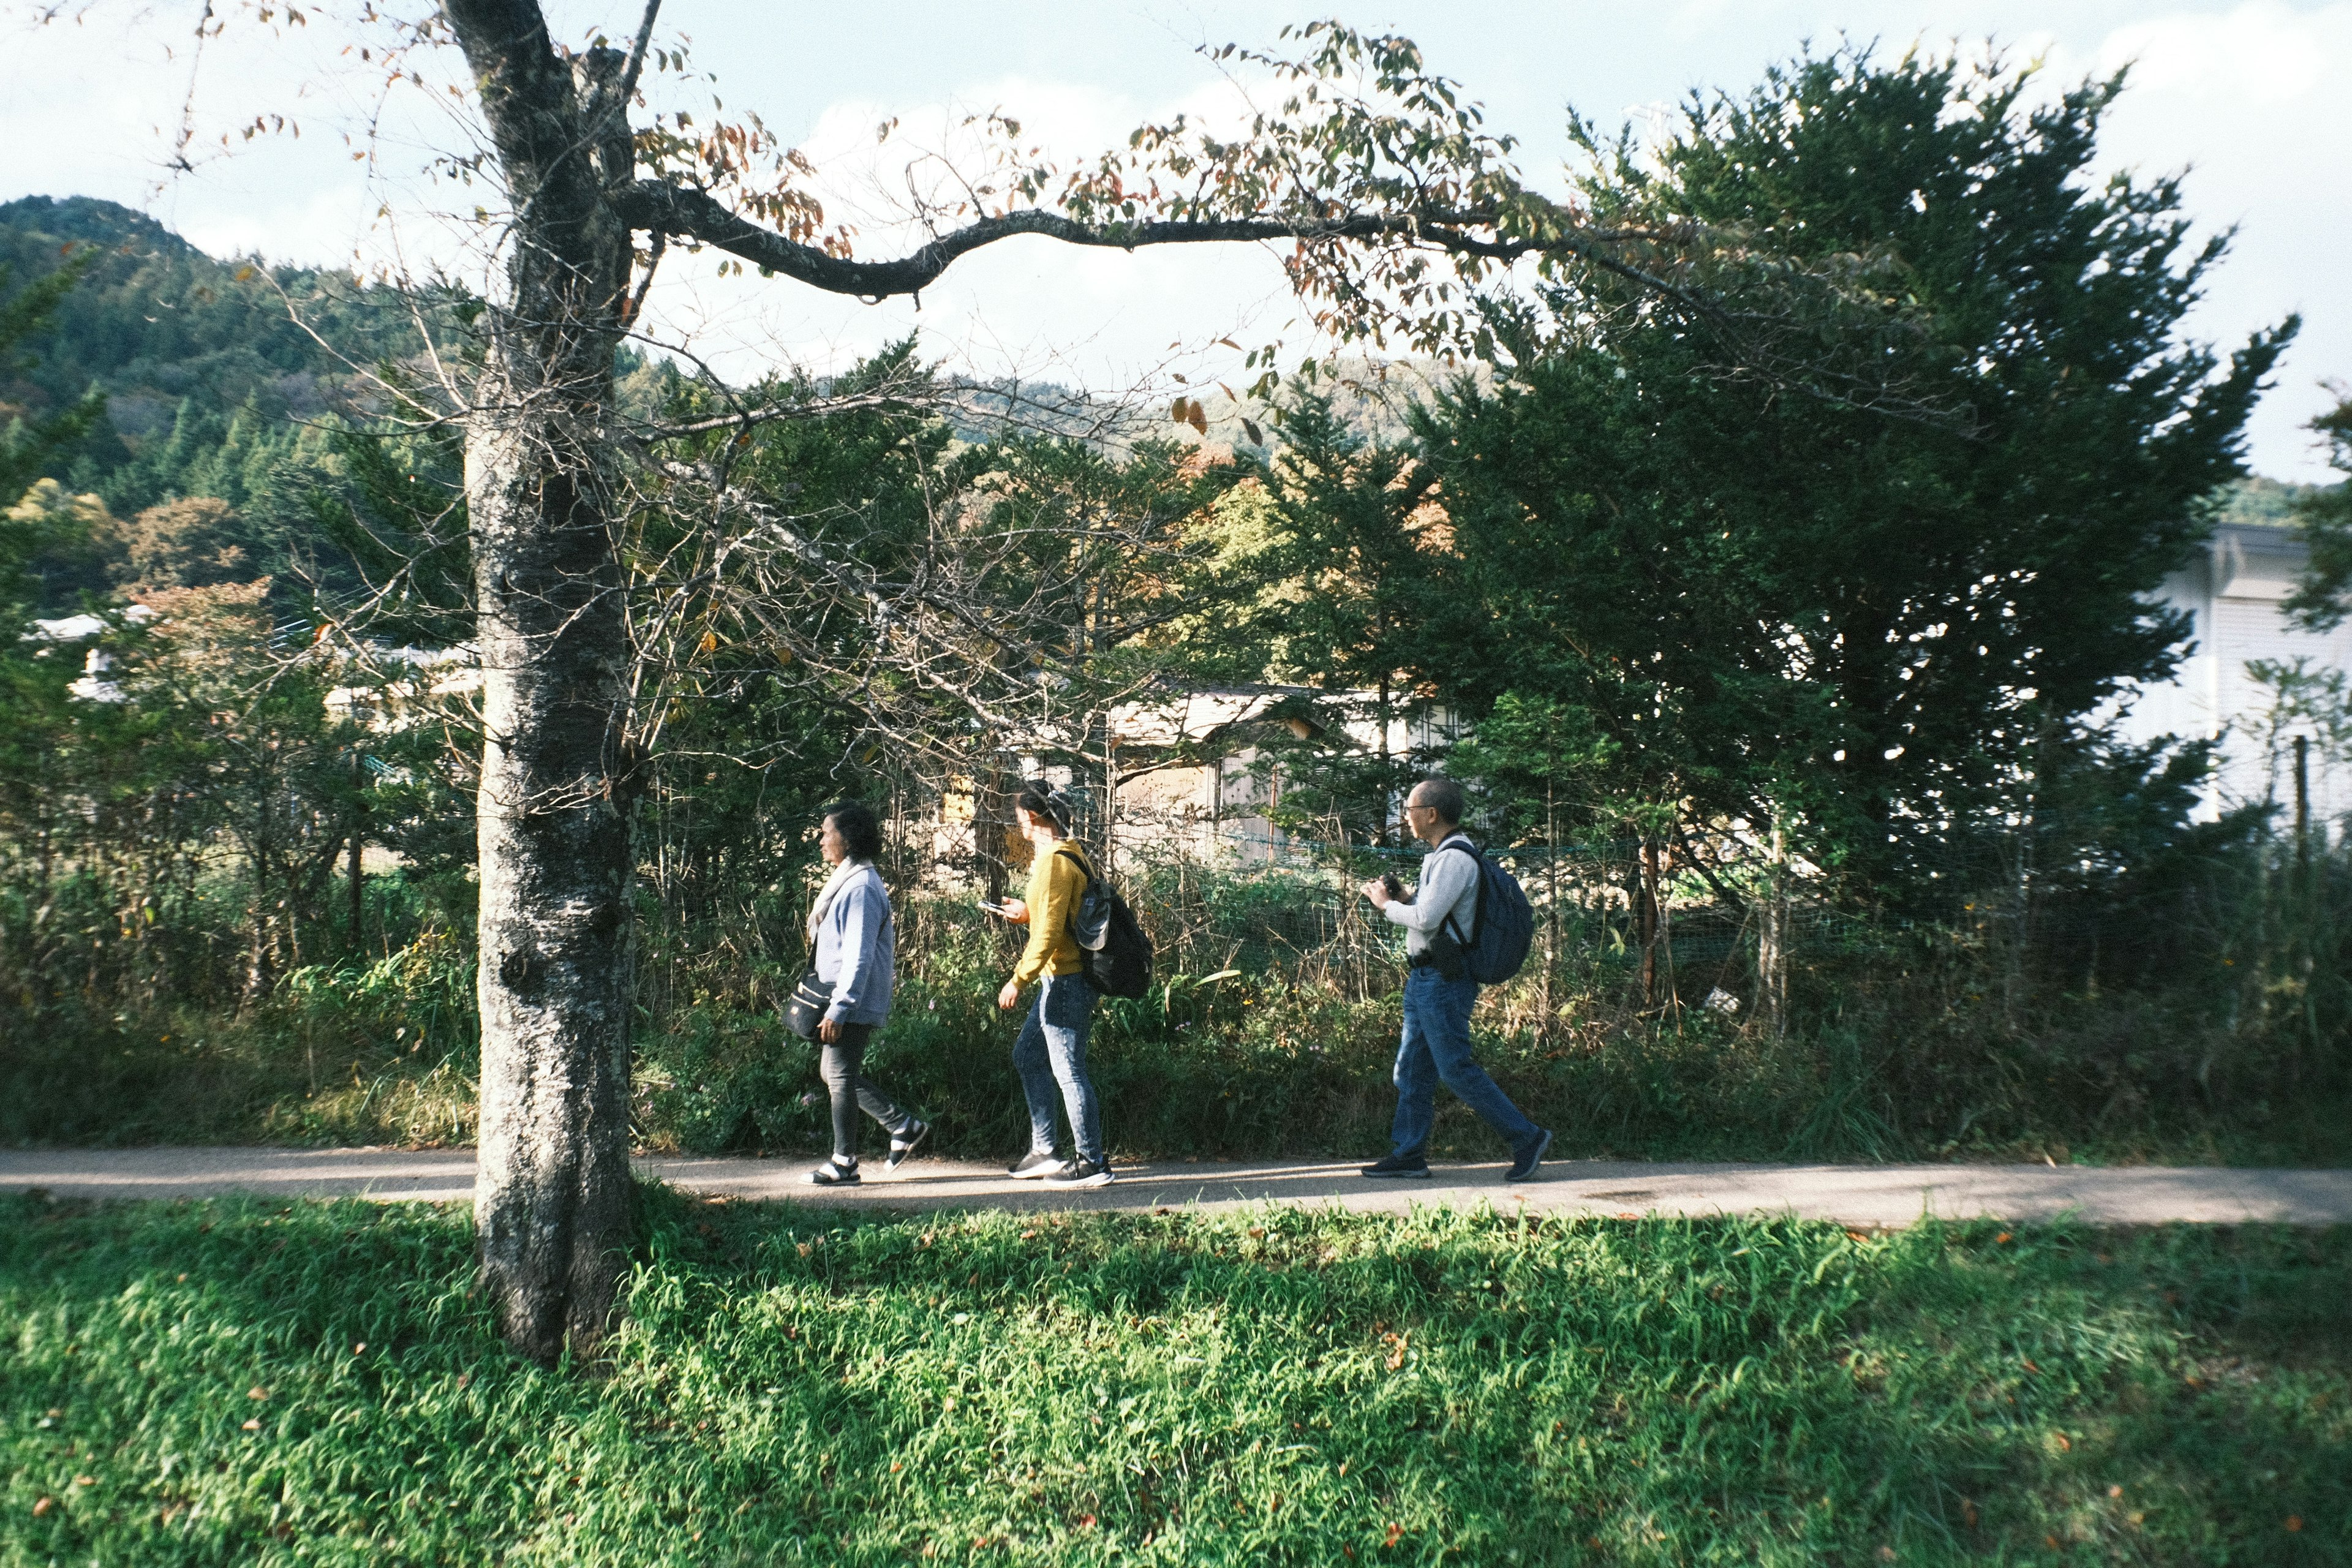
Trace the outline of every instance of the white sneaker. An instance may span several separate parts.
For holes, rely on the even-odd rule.
[[[1054,1177],[1067,1168],[1069,1163],[1061,1160],[1050,1152],[1033,1152],[1007,1171],[1010,1177],[1018,1180],[1033,1180]]]

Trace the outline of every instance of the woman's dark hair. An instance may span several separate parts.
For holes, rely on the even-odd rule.
[[[872,861],[879,858],[882,847],[882,837],[878,820],[874,811],[862,802],[845,801],[827,807],[823,817],[832,822],[843,839],[848,857],[855,860]]]
[[[1071,833],[1074,816],[1074,803],[1065,792],[1042,778],[1024,782],[1016,799],[1018,808],[1050,819],[1061,834],[1066,837]]]

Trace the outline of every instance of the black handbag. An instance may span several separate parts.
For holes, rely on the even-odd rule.
[[[814,1041],[817,1038],[820,1026],[832,1002],[833,984],[822,979],[812,966],[801,977],[785,1001],[782,1016],[785,1027],[799,1037]]]

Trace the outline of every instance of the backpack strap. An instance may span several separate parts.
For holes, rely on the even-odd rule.
[[[1486,890],[1484,855],[1465,836],[1459,836],[1458,840],[1450,837],[1436,853],[1456,847],[1469,854],[1474,863],[1475,894],[1471,931],[1475,931],[1483,926]],[[1441,927],[1451,927],[1454,942],[1466,952],[1473,946],[1474,938],[1464,934],[1450,910],[1441,921]]]
[[[1083,847],[1073,840],[1066,838],[1056,843],[1053,855],[1059,858],[1066,851],[1085,879],[1085,884],[1069,906],[1065,925],[1074,943],[1084,952],[1084,944],[1078,942],[1076,924],[1085,895],[1096,881],[1094,870]]]
[[[1053,854],[1059,857],[1066,852],[1070,856],[1090,886],[1097,879],[1091,863],[1083,847],[1073,840],[1066,838],[1057,843]]]

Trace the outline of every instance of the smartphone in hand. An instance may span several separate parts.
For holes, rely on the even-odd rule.
[[[978,906],[984,911],[1003,918],[1009,918],[1010,910],[1006,905],[982,900]]]

